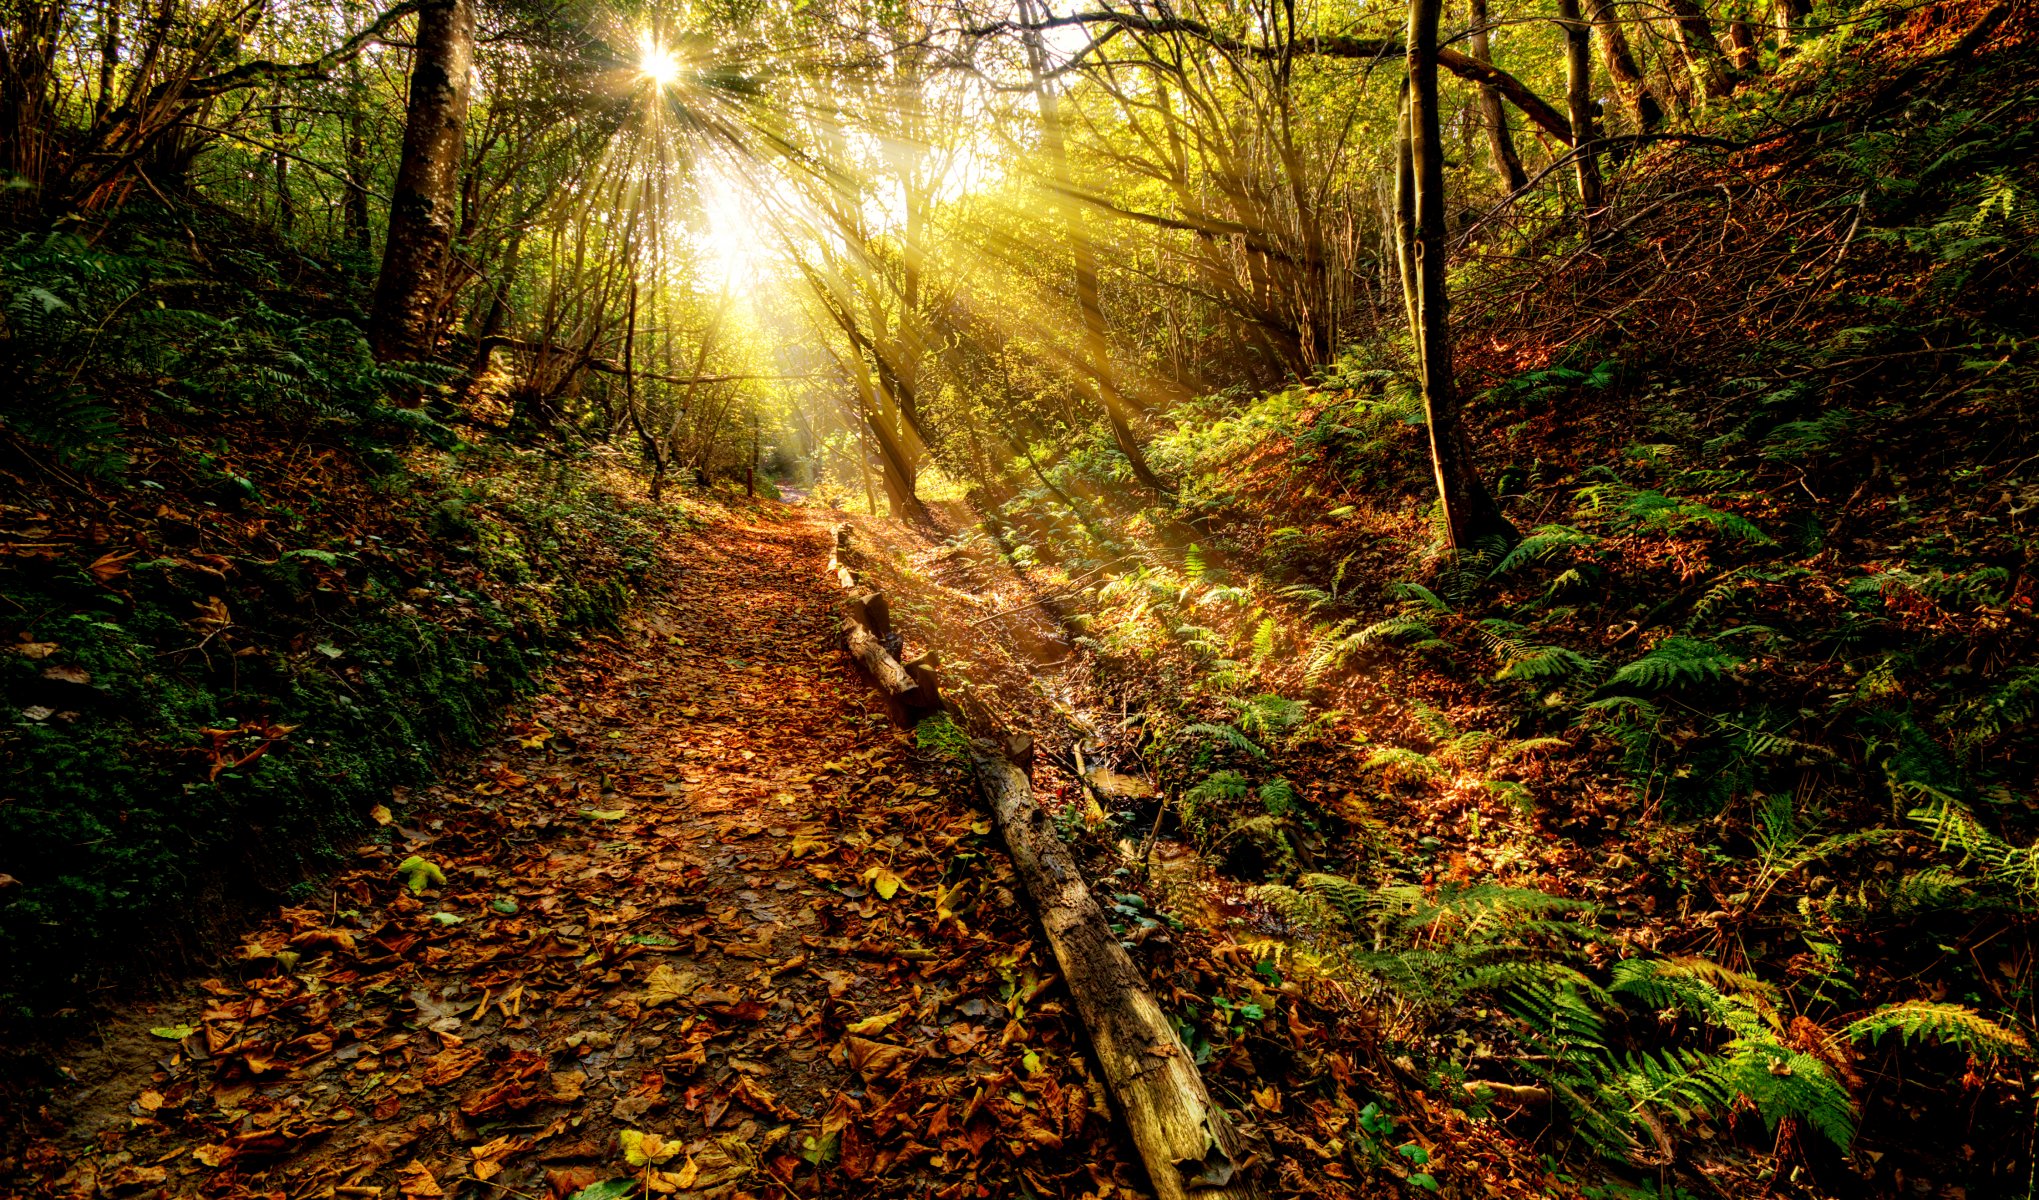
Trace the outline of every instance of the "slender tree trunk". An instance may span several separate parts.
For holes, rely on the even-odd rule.
[[[1479,477],[1462,423],[1454,376],[1448,313],[1446,255],[1448,237],[1437,79],[1438,27],[1442,0],[1410,0],[1407,37],[1408,109],[1413,184],[1416,333],[1432,459],[1448,545],[1456,553],[1495,539],[1511,543],[1517,535]]]
[[[1710,22],[1697,0],[1665,0],[1672,15],[1679,45],[1697,90],[1703,98],[1710,99],[1727,95],[1733,88],[1733,73],[1715,38]]]
[[[1594,102],[1591,92],[1591,26],[1581,18],[1579,0],[1557,0],[1566,42],[1568,116],[1574,134],[1574,170],[1584,212],[1589,221],[1603,206],[1602,181],[1596,144],[1599,138]]]
[[[1638,67],[1613,0],[1587,0],[1587,12],[1592,21],[1604,64],[1638,132],[1651,132],[1661,125],[1663,118],[1662,108]]]
[[[1409,91],[1405,80],[1399,105],[1396,139],[1396,171],[1393,214],[1395,234],[1395,254],[1406,318],[1420,379],[1424,346],[1417,300],[1419,292],[1416,271],[1416,184],[1411,135]]]
[[[1518,192],[1527,186],[1528,179],[1508,126],[1506,112],[1499,91],[1489,84],[1482,83],[1478,88],[1479,105],[1487,136],[1490,158],[1496,175],[1505,181],[1510,192]],[[1471,52],[1474,59],[1484,64],[1492,64],[1489,42],[1487,0],[1471,0]]]
[[[345,121],[343,140],[346,191],[342,204],[343,229],[350,244],[365,259],[373,250],[370,220],[370,171],[367,152],[367,117],[363,97],[365,86],[358,58],[350,59],[347,67]]]
[[[1025,40],[1050,163],[1052,181],[1062,211],[1074,262],[1077,298],[1084,329],[1084,343],[1096,397],[1103,409],[1119,450],[1125,455],[1138,482],[1151,490],[1162,491],[1162,484],[1149,465],[1132,430],[1112,368],[1104,315],[1101,306],[1094,250],[1083,227],[1083,214],[1075,195],[1067,155],[1065,129],[1053,83],[1047,76],[1047,65],[1039,31],[1029,29]]]
[[[435,351],[436,313],[448,274],[452,237],[458,217],[458,195],[474,48],[474,11],[471,0],[438,0],[421,11],[409,91],[405,136],[392,203],[384,257],[374,300],[370,336],[378,360],[421,361]]]
[[[273,172],[277,203],[277,228],[286,241],[294,231],[295,211],[289,187],[288,170],[289,159],[281,150],[285,133],[282,114],[282,90],[277,88],[272,90],[268,115],[273,144],[278,148],[273,154]]]
[[[110,2],[105,7],[99,48],[100,54],[97,91],[94,98],[94,126],[98,125],[112,108],[117,66],[120,60],[120,12],[117,4]]]

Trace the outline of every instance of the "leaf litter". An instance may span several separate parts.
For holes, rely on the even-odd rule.
[[[131,1100],[114,1113],[44,1118],[14,1162],[28,1194],[69,1197],[551,1198],[1015,1195],[1132,1197],[1141,1180],[1081,1053],[1081,1037],[986,820],[956,765],[912,750],[838,651],[832,586],[818,574],[827,534],[807,516],[767,510],[675,549],[678,583],[646,598],[623,629],[592,639],[550,673],[550,690],[519,708],[495,750],[457,768],[442,784],[370,813],[379,832],[320,899],[283,909],[183,998],[113,1017],[155,1047],[150,1062],[108,1085]]]

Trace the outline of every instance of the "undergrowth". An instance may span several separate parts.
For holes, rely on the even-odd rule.
[[[1711,115],[1722,135],[1758,139],[1747,152],[1655,150],[1626,169],[1594,267],[1502,253],[1460,268],[1467,369],[1489,475],[1522,540],[1445,555],[1438,539],[1420,405],[1398,335],[1353,347],[1315,380],[1263,396],[1212,395],[1176,411],[1149,454],[1176,489],[1159,504],[1130,490],[1102,433],[1000,507],[993,526],[1015,566],[1086,587],[1070,622],[1122,719],[1115,749],[1153,767],[1170,804],[1167,831],[1200,853],[1217,889],[1250,893],[1232,937],[1272,974],[1343,988],[1373,1023],[1383,1069],[1535,1139],[1604,1186],[1717,1189],[1736,1179],[1827,1195],[1932,1178],[1992,1192],[2023,1185],[2039,905],[2039,692],[2031,514],[2039,496],[2029,419],[2039,237],[2031,69],[2013,48],[1945,69],[1899,107],[1875,90],[1927,15],[1904,10],[1850,46],[1813,44],[1780,84]],[[1962,1142],[1995,1145],[1984,1163],[1939,1152]],[[1812,213],[1824,234],[1770,237]]]
[[[0,467],[10,479],[0,556],[0,873],[0,957],[9,962],[7,1016],[41,1016],[88,1008],[104,984],[208,952],[238,911],[287,893],[312,870],[336,862],[394,787],[422,779],[444,751],[486,741],[501,706],[533,685],[550,646],[572,629],[612,621],[649,568],[665,518],[617,500],[578,462],[465,443],[430,411],[391,398],[435,393],[443,371],[374,364],[341,292],[289,287],[284,276],[308,265],[240,247],[201,262],[146,217],[132,215],[92,240],[68,232],[15,234],[0,252],[5,351],[17,370],[0,416]],[[233,246],[225,228],[206,241]]]

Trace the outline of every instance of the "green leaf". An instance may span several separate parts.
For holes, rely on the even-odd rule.
[[[465,918],[444,911],[431,914],[431,919],[440,925],[450,927],[464,923]]]
[[[618,1178],[595,1183],[579,1190],[571,1195],[567,1200],[624,1200],[636,1191],[637,1181],[631,1178]]]
[[[1413,1186],[1434,1192],[1439,1191],[1439,1186],[1435,1178],[1426,1173],[1414,1173],[1408,1177],[1407,1182]]]
[[[422,892],[428,885],[442,887],[446,885],[447,879],[440,867],[418,855],[412,855],[399,863],[396,872],[399,877],[404,879],[409,889],[414,895]]]
[[[180,1041],[193,1035],[198,1030],[188,1023],[168,1026],[151,1028],[150,1033],[154,1036],[168,1040]]]
[[[839,1156],[840,1135],[839,1131],[831,1131],[818,1140],[810,1136],[804,1137],[800,1157],[817,1167],[824,1166],[837,1160]]]
[[[495,912],[505,915],[515,915],[520,911],[519,906],[515,899],[506,897],[499,897],[491,901],[491,907]]]

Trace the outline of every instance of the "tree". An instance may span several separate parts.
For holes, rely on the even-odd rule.
[[[1500,93],[1491,83],[1483,81],[1477,85],[1482,122],[1485,127],[1494,170],[1506,183],[1511,193],[1522,190],[1529,182],[1508,126],[1506,113]],[[1480,63],[1491,65],[1487,0],[1471,0],[1471,55]]]
[[[434,0],[420,9],[402,150],[392,202],[383,262],[376,289],[370,323],[370,341],[379,360],[419,361],[429,358],[435,350],[439,305],[445,294],[456,222],[474,48],[474,12],[472,0]]]
[[[1077,199],[1068,160],[1065,128],[1059,100],[1048,73],[1048,65],[1039,28],[1030,23],[1025,32],[1026,48],[1038,105],[1052,186],[1062,213],[1074,266],[1076,294],[1083,327],[1086,362],[1092,391],[1103,411],[1117,447],[1127,459],[1137,480],[1150,490],[1161,491],[1162,483],[1152,470],[1132,430],[1111,364],[1106,324],[1100,300],[1095,253],[1084,227],[1084,217]],[[1022,15],[1028,15],[1031,6],[1022,0]]]
[[[1501,512],[1477,472],[1456,391],[1448,315],[1446,198],[1444,192],[1444,150],[1440,126],[1437,50],[1441,0],[1410,0],[1407,37],[1408,119],[1413,232],[1409,238],[1415,288],[1412,333],[1418,359],[1432,461],[1448,547],[1459,552],[1496,539],[1512,543],[1517,537],[1514,527]]]
[[[1574,171],[1582,205],[1588,219],[1603,206],[1601,177],[1596,146],[1599,137],[1591,88],[1592,59],[1590,42],[1591,28],[1582,18],[1578,0],[1558,0],[1562,28],[1565,35],[1568,115],[1574,134]]]

